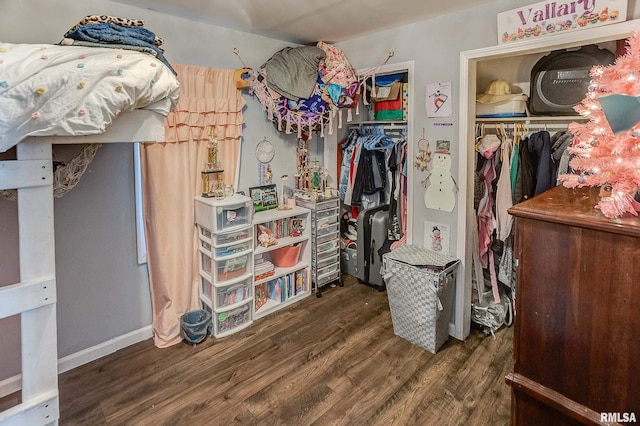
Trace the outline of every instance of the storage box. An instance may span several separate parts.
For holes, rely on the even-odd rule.
[[[357,248],[350,248],[346,247],[348,248],[341,249],[341,269],[343,273],[354,276],[357,276]]]
[[[217,312],[213,313],[213,319],[214,335],[218,337],[223,337],[247,326],[252,323],[251,316],[251,303],[254,299],[248,299],[246,304],[244,304],[238,307],[227,311]]]
[[[435,354],[449,337],[449,324],[453,307],[456,271],[459,261],[446,255],[416,246],[404,245],[397,249],[383,255],[383,268],[394,332],[398,336]]]
[[[249,263],[252,253],[250,252],[243,254],[226,257],[222,260],[213,260],[207,252],[200,249],[201,263],[200,261],[201,271],[208,275],[216,283],[221,281],[234,279],[247,273],[251,264]]]
[[[388,86],[376,86],[376,96],[371,98],[371,102],[392,101],[398,99],[401,92],[402,86],[402,82],[396,82]]]
[[[253,227],[250,227],[236,231],[216,234],[213,238],[213,246],[216,247],[225,246],[231,243],[238,242],[246,240],[252,240],[252,233]]]
[[[201,299],[207,303],[212,304],[215,309],[219,309],[242,303],[252,296],[253,281],[253,277],[250,273],[245,277],[241,277],[237,279],[220,286],[212,284],[207,277],[200,274]]]
[[[250,198],[235,193],[234,195],[223,200],[219,200],[197,196],[195,206],[195,216],[196,222],[205,228],[215,233],[234,230],[251,224],[252,218],[252,204]]]
[[[476,118],[488,118],[513,117],[526,116],[527,94],[514,94],[510,99],[503,101],[489,104],[476,102]]]
[[[272,261],[275,266],[284,268],[293,267],[298,261],[302,245],[298,244],[299,245],[288,246],[276,249],[271,252]]]

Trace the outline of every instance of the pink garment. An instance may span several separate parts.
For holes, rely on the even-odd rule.
[[[492,285],[492,291],[495,303],[499,303],[500,299],[495,271],[493,255],[490,250],[493,232],[495,228],[495,218],[493,212],[493,199],[492,182],[495,178],[495,157],[487,160],[483,171],[485,178],[485,194],[480,201],[477,214],[479,246],[480,250],[480,260],[483,268],[489,267]]]
[[[485,194],[479,203],[477,215],[480,255],[481,264],[483,268],[487,268],[488,264],[488,252],[490,247],[493,230],[495,229],[495,219],[493,213],[492,181],[495,177],[495,162],[493,158],[486,161],[483,173],[485,178]]]
[[[317,43],[317,47],[321,49],[325,52],[326,56],[324,61],[326,69],[326,74],[322,78],[323,83],[328,84],[335,84],[345,88],[358,81],[356,74],[346,56],[342,50],[334,46],[321,41]]]

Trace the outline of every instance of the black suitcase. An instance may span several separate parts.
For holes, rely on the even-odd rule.
[[[381,205],[358,213],[357,224],[357,277],[360,283],[366,284],[379,289],[381,291],[385,289],[385,284],[380,271],[382,264],[382,256],[378,251],[385,243],[388,237],[388,205]]]

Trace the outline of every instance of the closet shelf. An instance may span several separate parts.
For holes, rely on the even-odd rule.
[[[550,122],[571,122],[576,121],[581,122],[588,121],[588,119],[584,117],[575,115],[576,116],[533,116],[511,117],[476,118],[475,121],[478,123],[516,123],[523,122],[528,123],[533,122],[537,123]]]
[[[380,125],[396,127],[400,127],[408,125],[406,120],[369,120],[367,121],[361,121],[348,123],[350,127],[356,127],[362,125]]]

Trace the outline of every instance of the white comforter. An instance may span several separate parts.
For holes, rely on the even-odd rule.
[[[149,54],[131,50],[95,47],[0,43],[0,152],[4,152],[28,136],[77,136],[103,133],[119,115],[135,109],[147,109],[166,116],[175,105],[179,95],[179,84],[173,73],[160,61]]]

